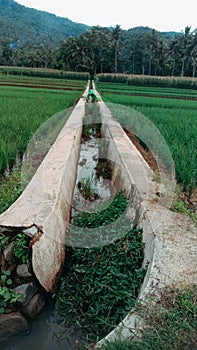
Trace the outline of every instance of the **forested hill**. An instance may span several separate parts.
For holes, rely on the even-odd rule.
[[[27,45],[32,45],[44,43],[57,45],[63,40],[67,37],[72,36],[76,36],[81,34],[85,32],[89,27],[83,24],[73,22],[67,18],[63,18],[43,11],[40,11],[23,6],[12,0],[0,0],[0,39],[5,39],[17,44],[18,46]]]

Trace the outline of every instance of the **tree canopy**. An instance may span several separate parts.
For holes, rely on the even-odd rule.
[[[99,73],[124,73],[153,75],[190,76],[195,77],[197,73],[197,29],[191,32],[191,27],[187,26],[182,32],[178,33],[170,32],[162,33],[147,27],[140,27],[123,30],[118,24],[113,28],[106,28],[98,26],[88,27],[82,24],[76,24],[67,19],[58,17],[45,12],[27,8],[18,4],[12,0],[0,0],[0,9],[1,13],[0,24],[0,65],[19,66],[38,68],[53,68],[76,71],[87,71],[92,75]]]

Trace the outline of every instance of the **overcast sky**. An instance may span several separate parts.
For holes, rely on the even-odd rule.
[[[88,0],[69,0],[15,0],[19,3],[28,7],[49,12],[59,16],[68,18],[75,22],[86,24],[91,26],[95,25],[106,26],[114,26],[118,23],[122,29],[127,29],[139,26],[146,26],[161,31],[184,31],[186,26],[191,26],[192,31],[197,28],[197,0],[188,0],[184,1],[178,0],[135,0],[137,1],[129,0],[102,0],[98,1]]]

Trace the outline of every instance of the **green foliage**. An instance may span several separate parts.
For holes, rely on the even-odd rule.
[[[139,88],[139,94],[137,88],[132,92],[133,88],[129,87],[125,92],[125,87],[123,84],[119,84],[117,88],[113,88],[111,83],[108,85],[107,83],[103,85],[98,84],[101,94],[103,91],[103,99],[107,102],[112,102],[116,105],[108,105],[112,112],[113,116],[117,119],[120,124],[128,130],[135,131],[135,125],[132,124],[130,115],[127,109],[123,105],[127,106],[140,113],[151,121],[157,127],[164,138],[170,150],[175,163],[176,177],[178,182],[182,184],[184,188],[190,192],[196,187],[196,137],[197,133],[196,102],[195,100],[192,101],[186,90],[170,89],[170,90],[163,88]],[[191,95],[195,98],[197,97],[196,92],[197,91],[191,90]],[[150,138],[149,142],[154,144]],[[108,87],[110,91],[107,93]],[[130,97],[128,95],[131,90]]]
[[[0,69],[0,74],[8,76],[8,75],[19,76],[20,78],[25,77],[36,77],[48,79],[62,79],[60,80],[66,79],[70,80],[87,81],[89,77],[89,73],[85,72],[76,72],[53,69],[35,68],[19,67],[1,66]],[[53,80],[49,82],[53,84]],[[8,82],[10,81],[7,78]]]
[[[13,284],[11,277],[10,279],[11,273],[9,270],[6,270],[2,272],[1,275],[1,281],[3,286],[10,285],[8,286],[12,285],[12,282]]]
[[[11,278],[11,272],[8,270],[6,270],[2,272],[0,278],[0,314],[4,313],[5,309],[8,305],[9,304],[13,304],[17,301],[18,297],[13,289],[9,288],[13,283],[13,282]]]
[[[119,192],[114,198],[106,209],[97,212],[89,213],[83,212],[79,213],[77,217],[73,219],[73,224],[79,227],[96,228],[102,227],[108,225],[112,223],[125,212],[126,209],[129,202],[128,198],[125,197],[123,192]]]
[[[19,196],[20,195],[22,190],[21,185],[21,172],[20,168],[14,168],[12,173],[7,176],[7,177],[2,179],[0,182],[0,213],[4,212]],[[4,240],[2,235],[0,240]]]
[[[18,297],[18,296],[13,289],[11,289],[5,286],[0,286],[0,314],[4,313],[4,312],[6,308],[9,304],[13,304],[17,301]]]
[[[95,193],[94,186],[94,181],[93,176],[88,178],[83,178],[80,182],[80,192],[86,200],[92,201],[93,200],[97,197],[99,196],[97,195],[99,194]],[[79,186],[79,183],[78,184]]]
[[[1,118],[0,122],[1,126],[0,131],[0,174],[4,171],[6,167],[12,168],[16,160],[16,156],[21,157],[27,146],[29,140],[38,127],[53,115],[71,105],[71,104],[79,95],[79,91],[66,91],[60,90],[57,92],[49,89],[35,88],[30,89],[21,87],[1,86],[0,89],[0,96],[1,100],[0,111]],[[21,77],[19,81],[23,81]]]
[[[195,349],[197,339],[196,335],[197,321],[197,302],[196,297],[197,287],[195,286],[189,288],[173,290],[166,290],[159,303],[153,306],[149,307],[148,304],[142,310],[146,324],[142,337],[139,341],[117,341],[109,343],[101,347],[101,350],[166,350],[171,349],[178,350],[182,349],[187,350]]]
[[[125,74],[117,74],[103,73],[105,74],[102,73],[98,74],[97,74],[96,78],[97,78],[99,82],[104,82],[121,83],[127,83],[127,75]]]
[[[97,336],[103,337],[117,325],[122,320],[135,304],[139,291],[140,286],[146,273],[146,269],[142,268],[143,256],[142,230],[132,230],[125,237],[109,245],[100,248],[84,249],[72,249],[72,255],[71,266],[64,277],[61,278],[61,283],[60,288],[56,296],[56,308],[65,319],[68,324],[75,322],[81,327],[86,329],[91,337],[95,340]]]
[[[83,138],[86,140],[90,138],[91,132],[92,129],[90,124],[85,124],[83,127]]]
[[[7,245],[7,237],[2,233],[0,233],[0,254],[2,254],[5,249]]]
[[[162,97],[170,98],[176,99],[174,98],[181,100],[187,99],[191,100],[197,98],[197,92],[196,90],[188,89],[172,88],[164,87],[157,87],[134,85],[129,85],[120,83],[116,83],[110,82],[112,83],[100,82],[100,80],[97,84],[97,88],[101,89],[102,94],[105,93],[115,94],[120,95],[133,96]]]
[[[85,32],[88,28],[88,26],[79,23],[75,23],[70,20],[66,18],[59,17],[43,11],[39,11],[34,9],[25,7],[12,0],[0,0],[0,9],[1,17],[0,21],[1,31],[1,36],[7,39],[9,38],[14,42],[18,40],[22,45],[27,44],[31,46],[36,45],[40,43],[47,42],[51,45],[56,45],[69,36],[75,36]]]
[[[118,24],[113,28],[107,28],[98,26],[94,26],[90,28],[82,24],[74,23],[66,18],[61,18],[45,12],[27,8],[24,7],[11,0],[0,0],[0,10],[1,16],[0,20],[1,36],[0,40],[2,47],[0,54],[0,65],[36,67],[64,68],[65,70],[78,71],[88,71],[92,77],[100,72],[121,72],[125,71],[126,75],[107,77],[112,81],[118,81],[125,82],[128,73],[152,76],[196,76],[196,30],[191,31],[191,27],[187,26],[182,33],[171,32],[163,33],[147,27],[138,27],[123,31]],[[145,84],[151,84],[157,87],[158,81],[154,79],[146,80]],[[136,78],[132,79],[127,81],[131,84],[136,84]],[[188,87],[192,86],[188,81]]]
[[[80,212],[77,216],[73,218],[73,224],[69,228],[67,232],[66,239],[66,243],[69,242],[69,246],[85,247],[89,247],[102,246],[113,242],[119,238],[124,236],[131,228],[131,224],[130,220],[126,216],[126,210],[129,205],[129,201],[121,191],[111,200],[107,200],[99,204],[90,212]]]
[[[174,196],[173,201],[170,209],[176,212],[184,213],[189,216],[190,216],[193,221],[197,224],[197,213],[196,213],[189,207],[188,202],[187,202],[183,191],[181,187],[177,185],[176,187]]]
[[[133,346],[134,345],[130,342],[125,340],[126,341],[120,340],[115,340],[117,341],[110,342],[106,342],[106,345],[101,347],[100,346],[100,350],[130,350],[134,349]],[[143,350],[147,350],[149,349],[145,349]]]
[[[14,247],[13,252],[13,254],[16,259],[19,263],[28,263],[29,259],[29,245],[30,237],[22,233],[19,233],[16,238]]]
[[[142,230],[132,230],[129,228],[125,234],[120,234],[121,238],[115,239],[110,244],[91,248],[67,248],[66,255],[67,259],[65,263],[66,273],[62,276],[59,291],[55,294],[56,300],[56,309],[63,317],[68,325],[74,322],[88,332],[88,336],[94,340],[104,336],[116,326],[126,315],[135,304],[139,290],[147,269],[142,267],[144,256],[144,245],[142,241]],[[95,228],[95,232],[98,227],[102,228],[117,219],[125,210],[129,200],[120,193],[119,193],[108,208],[98,213],[82,213],[74,219],[74,224],[78,226],[78,234],[79,232],[79,227]],[[113,226],[108,226],[108,235],[114,235]],[[116,229],[123,230],[120,226]]]
[[[101,82],[125,83],[129,86],[160,87],[176,88],[185,89],[197,89],[197,79],[193,78],[173,77],[150,76],[144,75],[137,75],[115,74],[111,74],[107,73],[101,74],[97,74],[97,79]]]

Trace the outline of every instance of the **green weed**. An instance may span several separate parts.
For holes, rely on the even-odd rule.
[[[90,339],[95,340],[106,335],[111,330],[122,320],[135,304],[141,284],[144,278],[146,271],[146,267],[142,267],[144,256],[144,245],[142,241],[142,229],[134,230],[128,229],[125,235],[120,233],[121,238],[116,239],[116,233],[113,226],[107,226],[108,235],[115,236],[114,240],[109,244],[91,248],[74,248],[68,247],[66,252],[65,273],[62,277],[59,289],[55,295],[56,301],[56,309],[63,317],[67,325],[75,323],[86,331]],[[125,211],[129,200],[120,193],[119,193],[108,208],[100,212],[94,213],[82,213],[74,219],[75,223],[78,227],[78,233],[81,228],[90,227],[96,231],[100,227],[101,231],[105,226],[117,220],[117,217]],[[117,230],[121,231],[123,227],[119,226]],[[97,237],[92,237],[98,241]]]
[[[17,302],[18,296],[13,289],[11,289],[5,286],[0,286],[0,314],[4,313],[4,312],[6,308],[9,304],[13,304]]]
[[[4,313],[5,310],[8,305],[9,304],[13,304],[17,301],[18,297],[13,289],[10,288],[10,287],[13,283],[12,279],[11,278],[11,272],[8,270],[6,270],[2,272],[0,278],[0,314]]]
[[[30,237],[22,233],[19,233],[16,238],[14,246],[13,253],[14,256],[17,261],[17,262],[25,264],[26,263],[28,263],[29,259],[29,245]]]
[[[143,314],[146,325],[142,337],[139,341],[118,341],[106,344],[107,345],[101,347],[100,350],[172,350],[170,349],[179,350],[183,349],[186,350],[193,350],[196,348],[197,340],[196,332],[197,324],[197,285],[190,288],[167,290],[166,289],[159,303],[153,306],[153,304],[147,305],[141,309],[141,313]]]
[[[92,201],[97,198],[98,198],[98,194],[96,193],[94,189],[95,185],[94,180],[92,175],[91,177],[85,178],[82,179],[78,184],[78,185],[80,192],[86,200]]]
[[[0,232],[0,254],[2,254],[5,249],[7,245],[8,239],[4,234]]]
[[[0,183],[0,214],[3,212],[18,198],[22,191],[21,180],[21,170],[19,167],[13,169],[12,173],[11,173],[5,178],[1,178]]]

